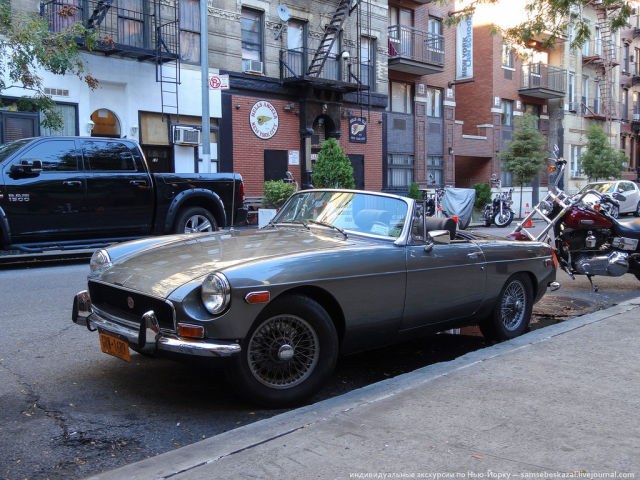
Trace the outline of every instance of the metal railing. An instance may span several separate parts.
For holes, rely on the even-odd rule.
[[[156,10],[160,12],[160,7],[153,1],[141,2],[142,11],[123,8],[107,4],[102,0],[51,0],[41,3],[40,14],[47,20],[52,31],[61,31],[70,27],[76,22],[81,22],[86,28],[95,29],[100,49],[118,49],[122,47],[135,50],[160,50],[177,54],[178,50],[178,26],[175,20],[175,7],[162,6],[161,8],[168,20],[163,24],[162,19],[156,17]]]
[[[418,62],[443,66],[445,62],[445,49],[444,36],[428,32],[404,25],[388,26],[389,58],[404,58]]]
[[[352,83],[358,83],[358,79],[362,85],[368,85],[369,81],[373,79],[373,66],[365,64],[361,65],[359,70],[357,64],[346,60],[342,60],[339,54],[330,54],[326,60],[320,73],[317,78],[325,80],[331,80],[339,82]],[[290,79],[302,78],[307,76],[309,67],[315,53],[315,49],[311,48],[298,48],[296,49],[285,49],[280,51],[280,61],[281,79],[285,80]]]
[[[582,46],[582,55],[583,59],[588,58],[597,58],[606,61],[617,62],[620,57],[619,47],[617,47],[613,41],[601,39],[591,39]]]
[[[523,65],[522,66],[521,84],[520,89],[533,89],[538,88],[551,90],[562,93],[566,92],[567,78],[567,73],[566,69],[542,63],[532,63]]]

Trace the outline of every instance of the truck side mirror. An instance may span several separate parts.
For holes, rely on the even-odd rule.
[[[42,161],[38,159],[23,159],[18,162],[11,165],[10,172],[15,175],[32,175],[37,176],[42,170]]]

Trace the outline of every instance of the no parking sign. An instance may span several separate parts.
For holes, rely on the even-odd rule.
[[[209,85],[210,89],[214,90],[218,90],[229,89],[229,74],[222,75],[214,74],[209,77]]]

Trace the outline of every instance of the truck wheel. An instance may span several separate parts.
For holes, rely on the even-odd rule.
[[[190,207],[180,212],[175,225],[175,233],[191,233],[210,232],[217,231],[217,223],[212,213],[201,207]]]
[[[228,371],[230,381],[235,384],[242,395],[250,401],[277,408],[298,404],[309,397],[321,388],[333,371],[338,355],[338,338],[335,327],[328,314],[321,305],[310,298],[298,295],[289,295],[280,298],[268,305],[242,342],[240,353],[232,358]]]
[[[518,273],[509,278],[502,289],[491,314],[479,324],[484,337],[488,340],[502,341],[514,338],[526,332],[531,319],[533,303],[533,290],[530,279],[524,274]]]

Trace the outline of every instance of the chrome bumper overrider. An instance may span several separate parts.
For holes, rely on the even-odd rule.
[[[211,342],[197,339],[188,339],[165,333],[160,331],[155,313],[151,310],[142,315],[141,321],[139,326],[125,320],[115,317],[92,306],[87,290],[77,293],[74,299],[72,318],[74,323],[84,326],[93,331],[97,329],[117,336],[127,341],[130,345],[146,352],[152,352],[159,350],[191,355],[217,357],[226,357],[240,352],[240,345],[236,343]]]
[[[561,284],[559,282],[555,281],[548,283],[548,287],[551,291],[555,291],[559,289],[561,286]]]

